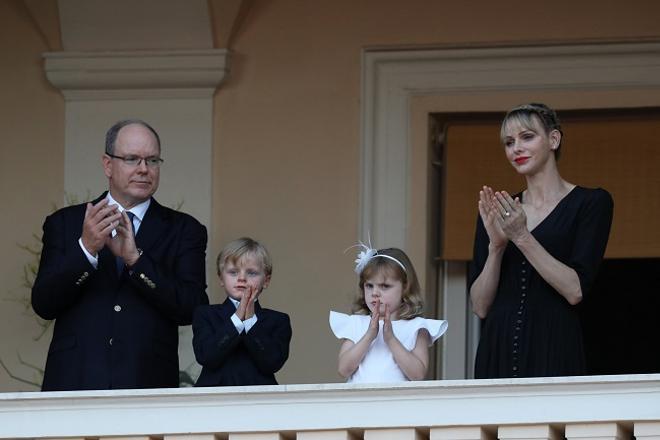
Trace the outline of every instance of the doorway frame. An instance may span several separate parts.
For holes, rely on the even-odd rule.
[[[591,94],[590,108],[660,106],[660,41],[581,44],[554,44],[548,45],[395,50],[365,49],[362,54],[361,107],[361,183],[358,233],[360,239],[370,236],[374,244],[383,243],[404,249],[414,248],[413,261],[428,258],[427,246],[412,226],[413,192],[421,190],[413,182],[413,136],[412,123],[413,103],[420,98],[433,97],[444,101],[443,108],[435,111],[490,111],[485,100],[482,105],[460,103],[461,97],[498,94],[567,92]],[[445,379],[445,372],[468,371],[475,339],[471,328],[448,332],[442,340],[440,349],[443,353],[439,370]],[[444,275],[421,272],[420,283],[427,286],[426,277],[438,277],[442,282],[438,287],[438,312],[459,313],[461,302],[467,309],[467,302],[455,300],[466,297],[464,272],[448,269],[454,262],[445,262],[440,268]],[[475,325],[474,320],[462,319],[469,327]],[[602,99],[593,99],[594,94],[602,94]]]

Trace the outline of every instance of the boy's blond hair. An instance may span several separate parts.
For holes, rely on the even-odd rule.
[[[225,265],[229,262],[235,265],[246,255],[251,255],[258,258],[266,276],[272,275],[272,261],[269,253],[265,247],[259,242],[248,237],[243,237],[238,239],[234,240],[229,243],[222,249],[217,258],[216,265],[218,275],[221,275]]]

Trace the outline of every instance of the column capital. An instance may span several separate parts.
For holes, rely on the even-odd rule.
[[[211,97],[228,73],[230,53],[227,49],[204,49],[198,50],[119,51],[101,52],[50,52],[44,53],[46,75],[49,81],[62,92],[66,100],[131,99],[186,98]]]

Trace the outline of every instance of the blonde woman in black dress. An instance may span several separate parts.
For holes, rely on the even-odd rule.
[[[479,195],[479,209],[473,259],[470,270],[469,289],[472,309],[482,320],[481,336],[475,364],[475,378],[488,378],[582,375],[586,373],[582,336],[576,306],[589,293],[607,245],[612,218],[613,202],[609,193],[602,189],[588,189],[568,182],[561,177],[557,166],[562,140],[562,131],[555,111],[542,104],[526,104],[510,110],[501,125],[501,136],[506,157],[516,172],[525,177],[527,188],[520,193],[513,195],[484,186]]]

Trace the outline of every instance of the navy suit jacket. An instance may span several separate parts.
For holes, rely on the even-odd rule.
[[[289,316],[284,313],[261,307],[257,301],[255,305],[256,324],[246,333],[239,334],[230,318],[237,309],[228,297],[223,304],[201,306],[196,309],[193,320],[193,345],[196,358],[203,368],[196,386],[270,385],[277,384],[274,373],[281,369],[289,355],[289,346],[292,334]]]
[[[191,216],[162,206],[152,199],[136,236],[136,243],[143,253],[131,270],[118,275],[115,257],[107,247],[99,252],[97,270],[91,265],[79,245],[86,204],[63,208],[46,218],[43,229],[43,246],[39,269],[32,291],[32,304],[36,313],[44,319],[55,320],[54,331],[47,359],[42,390],[68,390],[179,387],[178,350],[178,326],[191,324],[194,307],[208,303],[205,280],[205,253],[207,241],[206,228]]]

